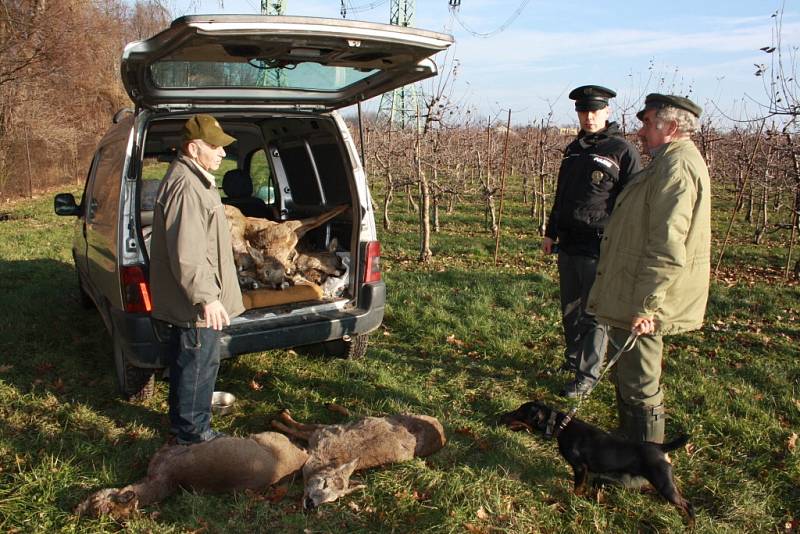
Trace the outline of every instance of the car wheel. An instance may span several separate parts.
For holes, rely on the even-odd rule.
[[[356,334],[358,335],[348,336],[342,339],[334,340],[322,343],[326,356],[348,359],[360,359],[365,356],[368,344],[369,334]]]
[[[78,296],[79,302],[82,308],[89,310],[94,308],[95,306],[94,302],[84,288],[78,271],[76,267],[76,272],[78,292]]]
[[[152,397],[155,389],[155,369],[137,367],[130,364],[127,356],[121,343],[114,334],[113,341],[115,366],[118,386],[120,393],[124,399],[133,402],[142,402]]]

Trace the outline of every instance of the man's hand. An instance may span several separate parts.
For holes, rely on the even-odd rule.
[[[554,240],[548,237],[544,237],[543,241],[542,242],[542,249],[543,253],[548,255],[552,253],[552,249],[554,244]]]
[[[204,312],[206,323],[206,327],[216,330],[222,330],[222,328],[230,324],[230,319],[223,305],[218,299],[208,304],[204,305]]]
[[[655,321],[653,317],[636,317],[632,319],[631,327],[631,331],[636,334],[641,335],[647,335],[652,334],[655,330]]]

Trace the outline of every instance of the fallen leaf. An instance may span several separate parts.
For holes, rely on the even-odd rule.
[[[684,449],[687,454],[687,455],[691,456],[695,453],[696,449],[694,445],[691,443],[687,443],[684,447]]]
[[[798,434],[793,432],[788,438],[787,447],[789,451],[793,451],[797,448],[796,447],[798,436]]]
[[[487,520],[489,517],[489,515],[486,511],[483,506],[480,506],[476,513],[476,516],[481,520]]]
[[[480,527],[474,525],[470,523],[465,523],[464,527],[467,531],[473,534],[488,534],[488,531]]]
[[[419,502],[421,502],[426,501],[430,499],[430,494],[425,492],[420,492],[415,489],[412,494],[413,499]]]
[[[349,501],[347,505],[349,508],[355,512],[360,512],[360,507],[357,503],[353,501]]]
[[[54,364],[47,362],[42,362],[35,366],[35,370],[39,375],[44,374],[53,370],[54,368]]]
[[[447,343],[452,344],[458,347],[462,347],[465,346],[465,342],[461,340],[456,338],[455,335],[451,334],[449,335],[448,335],[446,339]]]
[[[254,379],[250,381],[249,386],[251,390],[255,391],[259,391],[263,389],[263,385],[259,383],[255,380]]]
[[[456,428],[455,433],[459,434],[473,438],[475,437],[474,432],[470,429],[466,427]]]
[[[342,415],[348,418],[351,414],[350,411],[345,407],[333,402],[325,404],[325,406],[328,410]]]
[[[64,384],[63,380],[59,377],[53,381],[52,386],[53,390],[60,393],[64,391]]]
[[[281,485],[273,488],[267,496],[266,495],[266,500],[272,503],[280,502],[287,494],[289,489],[288,485]]]

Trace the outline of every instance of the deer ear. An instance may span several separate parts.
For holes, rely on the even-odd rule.
[[[345,476],[349,477],[355,470],[357,468],[360,458],[356,458],[349,462],[338,467],[337,470],[338,471]]]

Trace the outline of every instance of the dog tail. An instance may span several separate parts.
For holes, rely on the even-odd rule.
[[[689,441],[689,437],[687,434],[683,434],[668,443],[661,444],[660,447],[663,452],[668,452],[679,448],[684,446]]]

